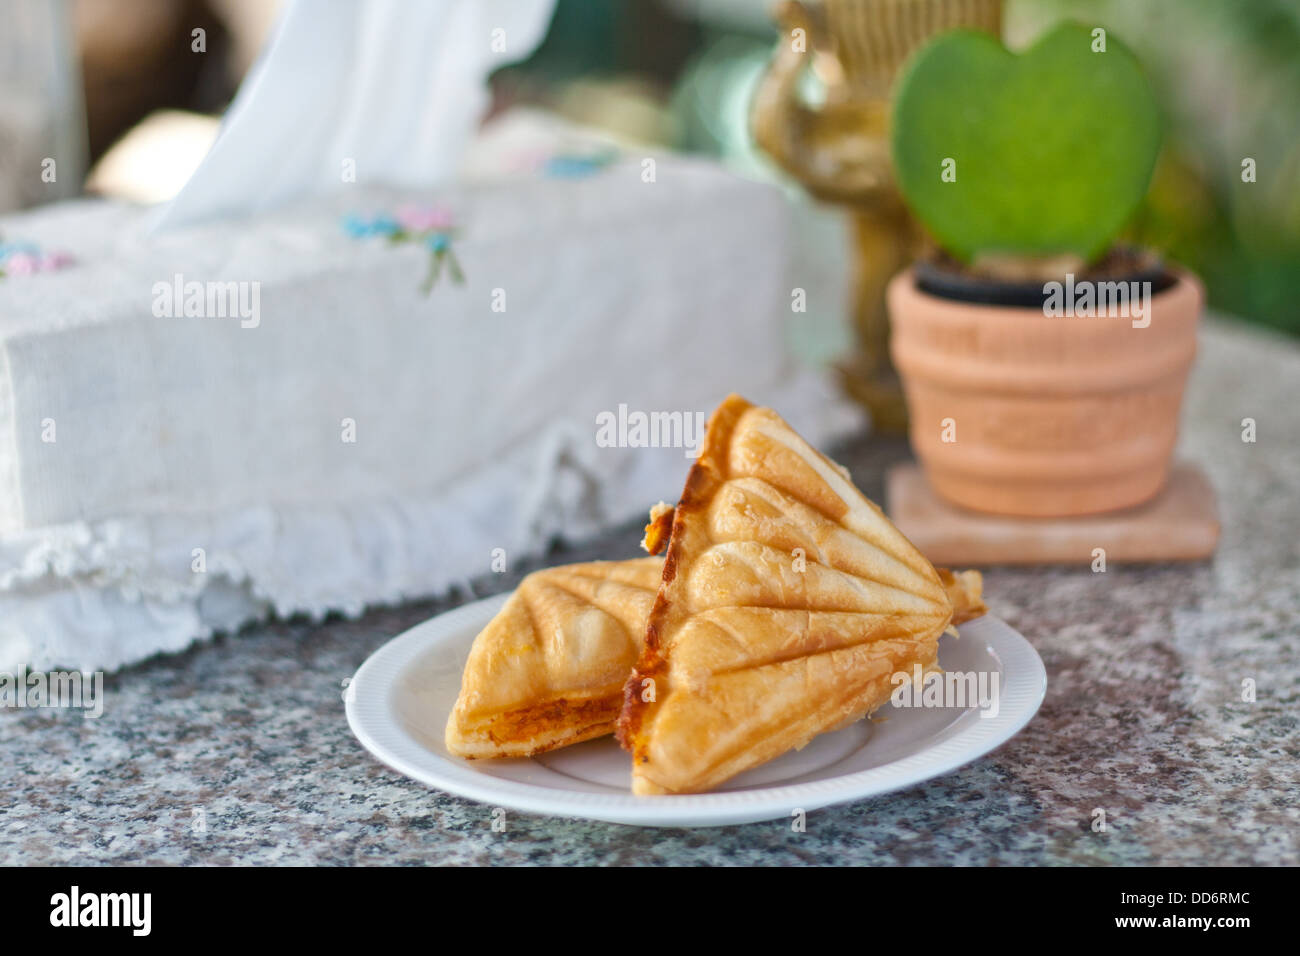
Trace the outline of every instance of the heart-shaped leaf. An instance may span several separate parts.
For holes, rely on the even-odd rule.
[[[894,160],[898,184],[913,212],[951,254],[967,262],[979,253],[1038,255],[1073,253],[1091,259],[1107,249],[1146,193],[1160,144],[1160,113],[1147,79],[1134,56],[1112,37],[1103,36],[1104,51],[1098,51],[1098,33],[1068,22],[1050,31],[1024,52],[1016,56],[987,34],[963,29],[939,35],[918,52],[903,74],[895,94],[892,127]]]

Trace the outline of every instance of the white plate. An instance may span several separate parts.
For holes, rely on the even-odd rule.
[[[458,693],[463,666],[473,639],[508,598],[505,594],[455,609],[416,626],[378,649],[358,670],[345,695],[349,725],[364,746],[387,766],[422,783],[491,805],[527,812],[649,826],[698,826],[735,824],[790,817],[793,813],[861,799],[906,787],[948,772],[982,756],[1011,738],[1031,719],[1045,697],[1046,675],[1040,656],[1020,634],[991,615],[963,624],[960,639],[941,638],[940,663],[947,671],[998,674],[999,692],[996,716],[983,717],[977,706],[903,709],[886,704],[874,718],[816,738],[807,746],[735,778],[709,794],[640,797],[630,794],[630,759],[610,736],[532,758],[467,761],[450,755],[444,745],[444,726]]]

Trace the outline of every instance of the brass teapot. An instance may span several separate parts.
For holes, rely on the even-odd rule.
[[[1001,36],[1002,0],[789,0],[778,5],[774,14],[782,33],[772,60],[757,89],[751,111],[755,142],[816,198],[850,208],[856,245],[853,305],[857,352],[840,370],[846,390],[871,411],[876,428],[890,432],[906,431],[906,412],[897,376],[890,363],[884,293],[887,281],[915,257],[921,236],[893,183],[889,152],[889,96],[896,73],[908,56],[934,34],[955,27],[982,29]],[[802,92],[809,69],[820,82],[825,98],[816,106],[805,102]]]

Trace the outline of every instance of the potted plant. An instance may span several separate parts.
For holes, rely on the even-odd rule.
[[[1073,516],[1131,507],[1157,496],[1169,473],[1185,382],[1193,360],[1204,291],[1194,275],[1162,262],[1155,253],[1115,242],[1146,193],[1160,145],[1160,115],[1148,82],[1133,54],[1103,30],[1063,23],[1016,56],[988,34],[960,30],[941,34],[917,52],[900,77],[893,103],[891,147],[899,190],[933,241],[931,252],[892,280],[888,290],[892,357],[902,377],[910,413],[912,445],[932,486],[942,497],[970,509],[1018,516]]]

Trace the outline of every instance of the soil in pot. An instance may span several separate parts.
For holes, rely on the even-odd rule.
[[[1152,295],[1159,294],[1173,285],[1177,278],[1154,252],[1128,246],[1117,246],[1095,263],[1085,264],[1071,257],[1048,260],[1027,260],[1020,257],[990,257],[971,265],[963,264],[943,253],[934,253],[914,265],[917,288],[932,295],[956,301],[1026,308],[1042,308],[1047,297],[1046,284],[1052,281],[1063,281],[1068,273],[1074,276],[1076,282],[1150,282]]]

